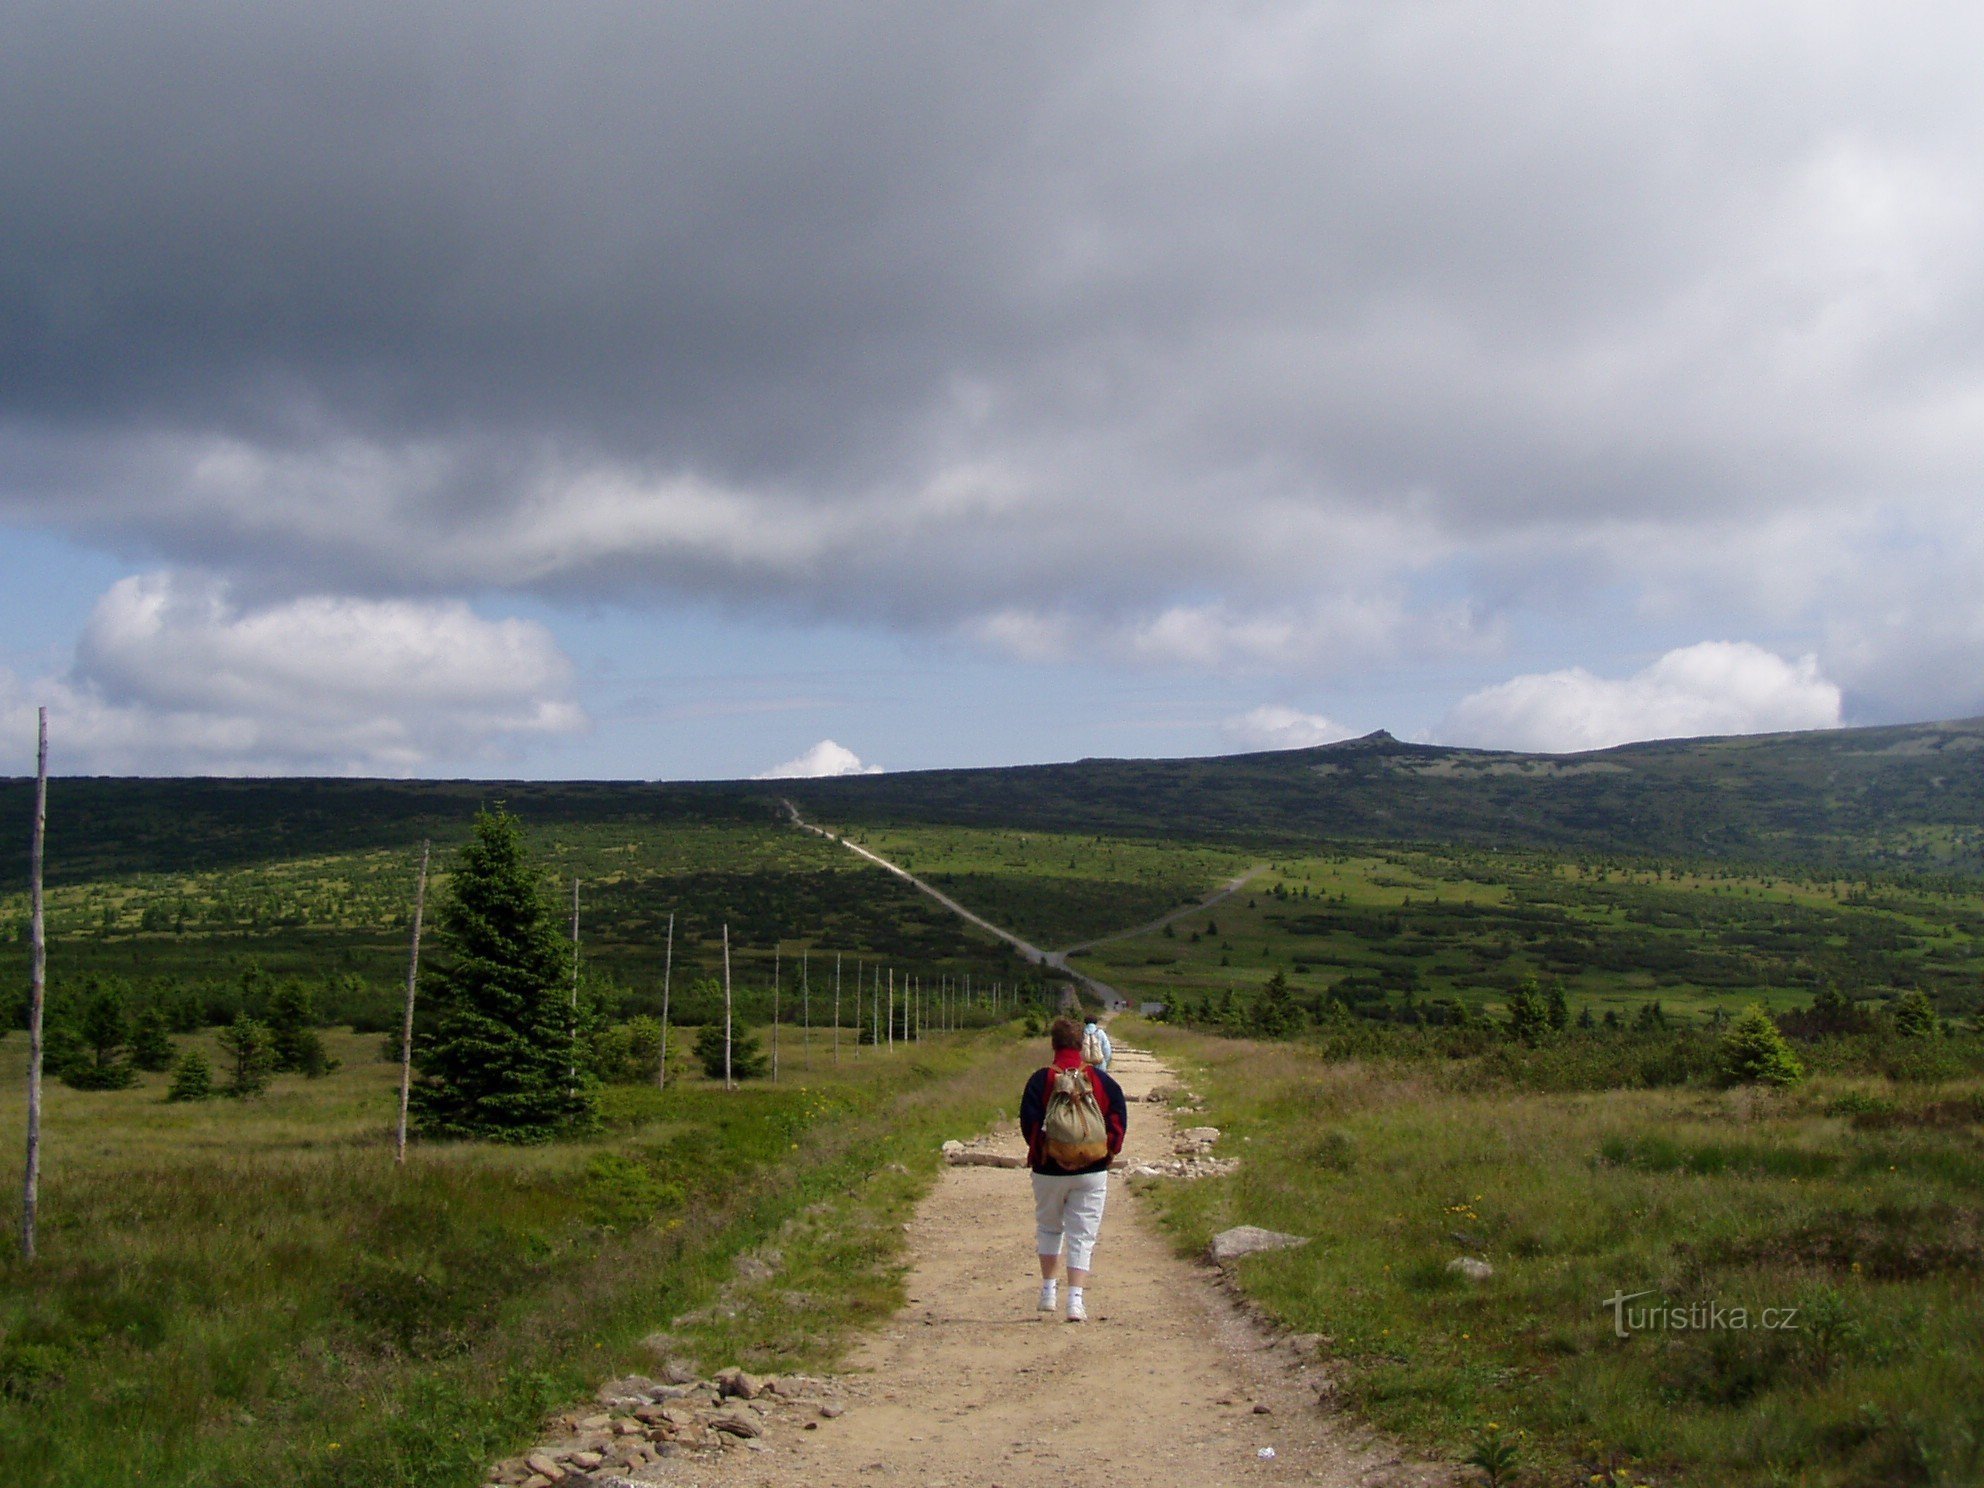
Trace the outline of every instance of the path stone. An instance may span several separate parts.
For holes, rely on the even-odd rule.
[[[1302,1246],[1309,1243],[1309,1238],[1244,1224],[1221,1232],[1213,1237],[1208,1248],[1209,1257],[1215,1264],[1226,1264],[1248,1255]]]

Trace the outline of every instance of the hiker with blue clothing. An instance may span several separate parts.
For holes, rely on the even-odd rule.
[[[1127,1128],[1127,1103],[1122,1089],[1104,1070],[1083,1060],[1084,1030],[1073,1018],[1056,1018],[1050,1029],[1053,1062],[1032,1074],[1023,1093],[1019,1122],[1027,1143],[1036,1210],[1036,1246],[1041,1278],[1038,1310],[1051,1313],[1058,1307],[1058,1276],[1064,1251],[1068,1284],[1066,1319],[1072,1323],[1086,1322],[1085,1290],[1106,1201],[1108,1168],[1121,1150]]]
[[[1083,1058],[1086,1063],[1107,1072],[1113,1057],[1113,1044],[1105,1030],[1096,1020],[1090,1018],[1084,1031],[1082,1047]]]

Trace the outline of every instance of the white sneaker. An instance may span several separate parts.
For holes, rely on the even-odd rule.
[[[1071,1323],[1081,1323],[1087,1320],[1084,1298],[1080,1292],[1071,1290],[1067,1310],[1067,1321]]]
[[[1057,1309],[1057,1283],[1050,1281],[1041,1284],[1037,1309],[1042,1312],[1051,1312]]]

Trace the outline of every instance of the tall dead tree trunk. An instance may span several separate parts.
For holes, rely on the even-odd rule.
[[[836,1068],[840,1062],[842,953],[836,952],[836,961],[834,989],[834,1038],[833,1049]]]
[[[887,1011],[887,1048],[893,1049],[895,1042],[895,994],[893,968],[888,970]]]
[[[779,1076],[780,1022],[782,980],[782,946],[775,947],[774,996],[771,1060],[771,1079],[774,1084],[778,1083]]]
[[[27,1132],[21,1244],[24,1260],[32,1262],[36,1256],[42,1091],[43,1038],[46,974],[46,951],[43,876],[46,816],[48,735],[46,706],[38,709],[37,781],[30,853],[31,957]]]
[[[395,1154],[396,1164],[404,1165],[406,1148],[411,1075],[411,1052],[425,895],[428,875],[431,842],[423,840],[413,913],[402,1032],[401,1075]]]
[[[724,1080],[726,1091],[734,1088],[732,1064],[733,1009],[730,953],[726,921],[723,927],[724,994],[725,1002],[724,1047]]]
[[[810,1059],[810,1011],[809,948],[802,948],[802,1039],[803,1047]]]
[[[671,910],[668,925],[664,969],[664,993],[661,1022],[660,1050],[657,1069],[657,1090],[666,1089],[667,1048],[670,1006],[670,985],[672,969],[672,950],[673,928],[675,916]]]
[[[570,1023],[571,1053],[568,1062],[568,1081],[576,1086],[576,1063],[579,983],[580,968],[579,913],[580,883],[575,876],[572,886],[571,937],[572,943],[570,1005]]]

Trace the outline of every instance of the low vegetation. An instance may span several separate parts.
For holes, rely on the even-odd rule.
[[[657,1348],[717,1367],[734,1362],[785,1370],[828,1364],[850,1328],[895,1305],[898,1223],[930,1177],[940,1139],[985,1123],[1023,1073],[1024,1053],[1007,1034],[954,1035],[888,1051],[847,1045],[837,1066],[826,1041],[785,1049],[780,1082],[727,1093],[678,1066],[665,1093],[643,1084],[607,1087],[598,1136],[547,1146],[417,1142],[395,1172],[390,1134],[398,1073],[369,1035],[325,1033],[337,1069],[318,1079],[279,1075],[259,1100],[166,1100],[179,1075],[143,1075],[121,1092],[49,1091],[40,1262],[0,1261],[0,1454],[12,1482],[132,1481],[153,1485],[474,1485],[486,1463],[531,1442],[541,1417],[612,1374],[655,1367]],[[0,1142],[19,1150],[24,1039],[16,1032],[0,1043]],[[779,1252],[776,1278],[747,1288],[732,1281],[730,1258],[754,1246]],[[224,1065],[211,1035],[198,1034],[189,1052]],[[18,1193],[9,1193],[0,1221],[17,1224]]]
[[[1493,1445],[1515,1453],[1510,1482],[1694,1482],[1736,1488],[1797,1483],[1852,1488],[1972,1484],[1984,1477],[1984,1290],[1984,1083],[1974,1073],[1901,1082],[1820,1072],[1793,1086],[1706,1083],[1692,1088],[1535,1089],[1519,1066],[1551,1057],[1546,1049],[1448,1059],[1334,1058],[1317,1043],[1216,1038],[1151,1024],[1124,1030],[1187,1065],[1241,1170],[1227,1181],[1156,1187],[1156,1202],[1184,1250],[1230,1224],[1253,1223],[1314,1237],[1308,1246],[1245,1261],[1240,1284],[1294,1330],[1318,1333],[1344,1402],[1384,1427],[1462,1458]],[[1486,1262],[1491,1274],[1474,1280],[1461,1260]]]

